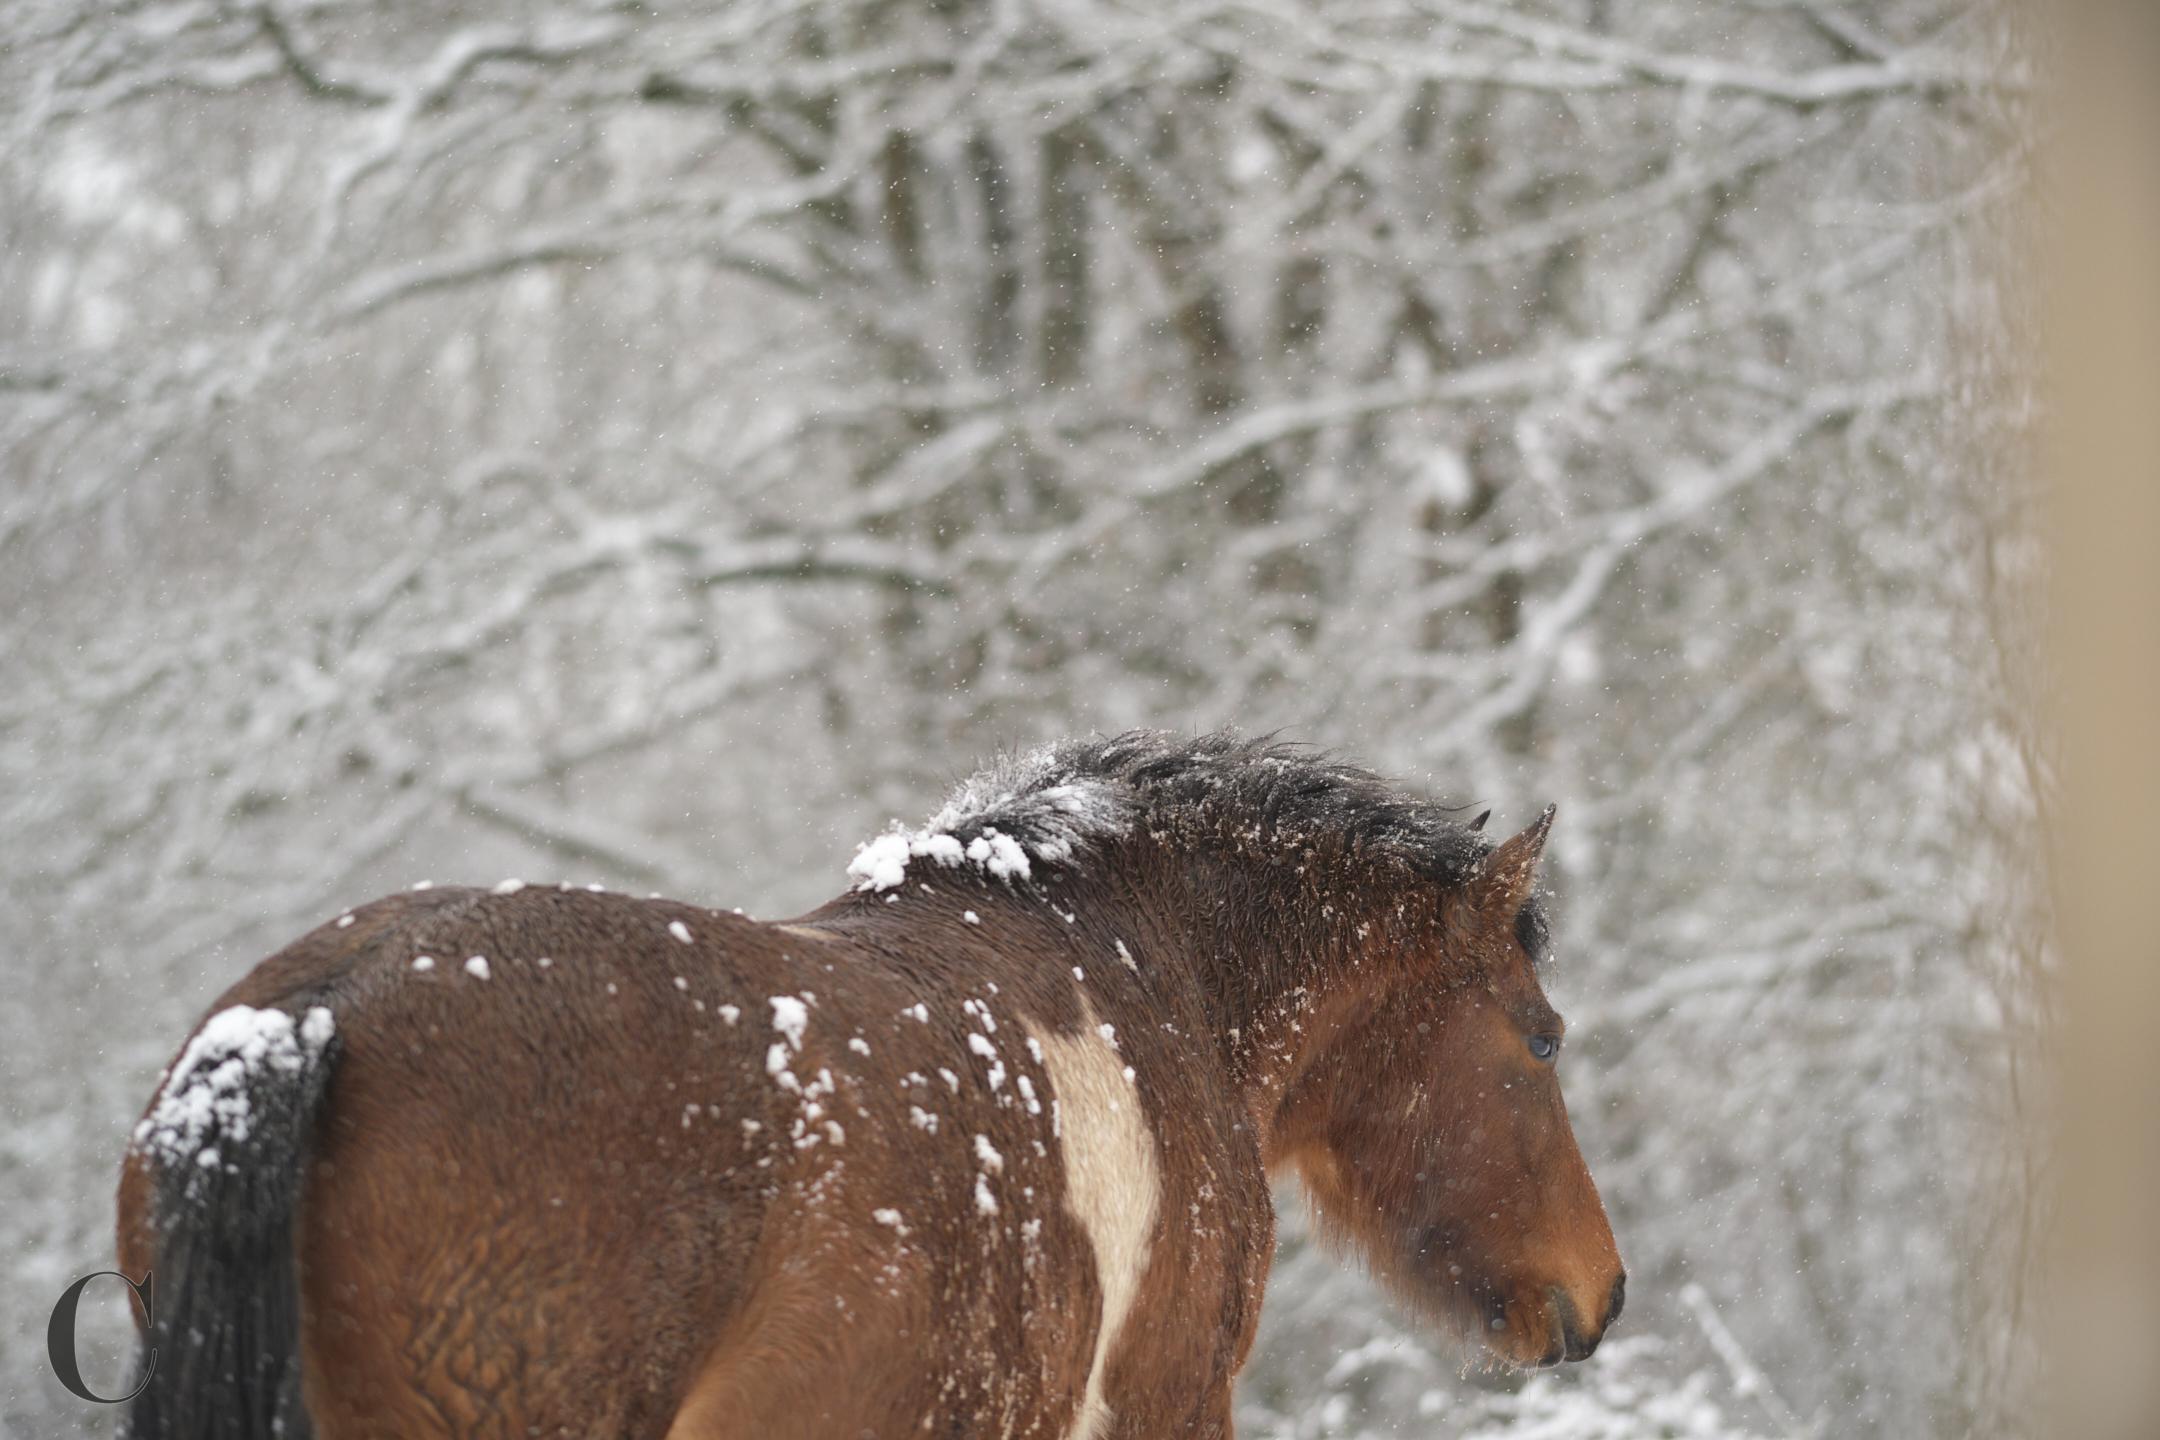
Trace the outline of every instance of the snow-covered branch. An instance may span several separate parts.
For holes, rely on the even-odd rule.
[[[1779,0],[1711,6],[1484,0],[741,0],[728,4],[389,5],[381,0],[19,0],[0,7],[0,604],[0,926],[31,974],[0,1056],[78,1108],[76,1055],[169,1033],[249,956],[361,897],[419,879],[590,878],[781,914],[825,899],[849,846],[998,746],[1142,724],[1285,729],[1512,816],[1555,798],[1556,998],[1576,1023],[1568,1093],[1624,1238],[1645,1324],[1687,1345],[1655,1423],[1619,1362],[1579,1412],[1545,1389],[1474,1400],[1353,1280],[1302,1269],[1271,1307],[1346,1331],[1340,1372],[1264,1343],[1251,1434],[1556,1426],[1570,1413],[1694,1435],[1721,1362],[1675,1279],[1713,1273],[1756,1372],[1842,1435],[2008,1430],[1954,1410],[1958,1257],[1939,1248],[1945,1181],[1972,1152],[1930,1097],[1983,1111],[2039,963],[2006,838],[2043,806],[2051,759],[2017,730],[1999,592],[2039,570],[2013,473],[2032,411],[2007,284],[1988,259],[2022,192],[2023,65],[1992,0]],[[44,1180],[26,1212],[51,1230],[75,1213]],[[1891,1366],[1870,1324],[1890,1313],[1912,1332]]]

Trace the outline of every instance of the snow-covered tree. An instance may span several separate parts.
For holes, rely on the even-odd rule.
[[[125,1124],[187,1020],[259,954],[340,905],[421,878],[560,872],[779,915],[836,891],[849,847],[997,745],[1144,724],[1284,730],[1505,815],[1560,802],[1553,854],[1571,1100],[1631,1266],[1628,1330],[1667,1338],[1579,1381],[1498,1397],[1425,1377],[1460,1367],[1361,1284],[1294,1244],[1279,1277],[1244,1423],[1257,1434],[1524,1433],[1580,1405],[1640,1419],[1612,1434],[1959,1432],[2012,1415],[2012,1324],[1996,1271],[2025,1233],[1999,1145],[2039,961],[2017,848],[2045,779],[2018,714],[2010,601],[2035,570],[2019,460],[2027,418],[1993,246],[2020,191],[2026,58],[1985,0],[1520,0],[737,0],[552,0],[13,0],[0,14],[0,1058],[7,1354],[33,1357],[49,1297],[103,1260],[107,1196]],[[0,1433],[96,1418],[9,1365]]]

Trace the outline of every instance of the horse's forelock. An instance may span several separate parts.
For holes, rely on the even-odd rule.
[[[1534,894],[1518,913],[1515,923],[1517,939],[1536,967],[1541,970],[1546,968],[1550,959],[1550,927],[1549,918],[1542,895]]]

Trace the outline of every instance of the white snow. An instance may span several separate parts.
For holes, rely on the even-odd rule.
[[[793,1050],[800,1052],[808,1017],[807,1008],[801,999],[793,996],[770,997],[769,1003],[773,1011],[773,1027],[784,1035]]]
[[[338,928],[349,928],[355,921],[355,916],[349,913],[339,917],[335,923]]]
[[[926,1006],[920,1002],[903,1010],[902,1013],[911,1017],[922,1023],[927,1024],[929,1020],[929,1016]]]
[[[718,1007],[718,1012],[723,1021],[730,1026],[734,1026],[737,1022],[741,1013],[739,1007],[732,1004],[723,1004]]]
[[[981,1034],[970,1033],[967,1038],[968,1047],[971,1052],[994,1063],[999,1061],[1000,1057],[993,1043]]]
[[[1003,1173],[1004,1163],[1002,1156],[984,1135],[977,1133],[973,1138],[974,1150],[982,1169],[988,1173]]]
[[[877,837],[861,847],[847,868],[847,874],[858,878],[857,890],[883,891],[895,888],[904,882],[907,861],[910,855],[910,839],[903,833],[895,831]]]
[[[1018,842],[1008,835],[991,829],[969,841],[965,851],[967,858],[983,865],[1000,878],[1029,878],[1031,871],[1028,856]]]
[[[981,924],[979,915],[974,910],[970,909],[963,912],[963,918],[966,924],[977,925]]]
[[[475,955],[467,959],[464,963],[463,969],[469,974],[481,980],[488,980],[491,975],[490,964],[484,956]]]
[[[901,1211],[890,1208],[880,1208],[872,1211],[872,1218],[876,1223],[893,1229],[904,1236],[907,1232]]]
[[[425,955],[419,955],[411,963],[411,968],[416,971],[424,973],[433,969],[436,963],[432,957]]]
[[[492,893],[499,895],[507,895],[516,893],[525,888],[525,883],[521,879],[509,878],[500,882],[493,887]]]
[[[774,1041],[767,1051],[766,1070],[782,1088],[801,1093],[802,1086],[789,1067],[789,1052],[785,1041]]]
[[[298,1075],[319,1057],[335,1032],[334,1016],[326,1007],[311,1007],[298,1023],[286,1011],[237,1005],[211,1016],[183,1050],[151,1111],[133,1132],[133,1143],[156,1152],[167,1164],[190,1161],[210,1170],[222,1163],[216,1142],[234,1144],[247,1140],[252,1120],[249,1084],[267,1074]]]
[[[1056,768],[1055,751],[1036,752],[1004,772],[984,772],[966,782],[922,829],[910,832],[900,825],[864,844],[847,867],[859,891],[886,891],[904,884],[909,861],[922,857],[946,868],[971,862],[1003,880],[1028,879],[1035,863],[1068,860],[1083,843],[1124,830],[1129,801],[1110,785],[1090,779],[1042,786]],[[1026,846],[1009,829],[1017,824],[1035,838]],[[975,831],[964,843],[953,831]]]
[[[852,1051],[867,1057],[872,1053],[871,1048],[860,1036],[851,1038],[848,1042],[848,1048]]]
[[[678,919],[669,922],[668,931],[677,941],[686,944],[692,943],[693,937],[686,924]]]
[[[989,1188],[987,1177],[981,1174],[977,1175],[974,1195],[976,1207],[981,1214],[988,1216],[997,1214],[999,1207]]]
[[[1140,973],[1137,963],[1122,939],[1117,939],[1115,943],[1115,950],[1119,958],[1126,967],[1135,974]]]

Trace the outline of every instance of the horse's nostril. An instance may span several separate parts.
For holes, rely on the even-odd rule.
[[[1604,1326],[1609,1328],[1619,1317],[1624,1306],[1626,1283],[1626,1273],[1622,1272],[1614,1281],[1610,1294],[1604,1320]]]
[[[1569,1361],[1584,1359],[1597,1344],[1597,1336],[1586,1337],[1582,1334],[1581,1317],[1571,1297],[1563,1286],[1553,1285],[1547,1292],[1557,1330],[1555,1341],[1544,1363],[1553,1364],[1564,1358]]]
[[[1566,1360],[1577,1361],[1585,1359],[1596,1349],[1603,1332],[1602,1325],[1586,1334],[1582,1316],[1572,1297],[1562,1287],[1554,1286],[1551,1292],[1559,1334],[1559,1349]]]

